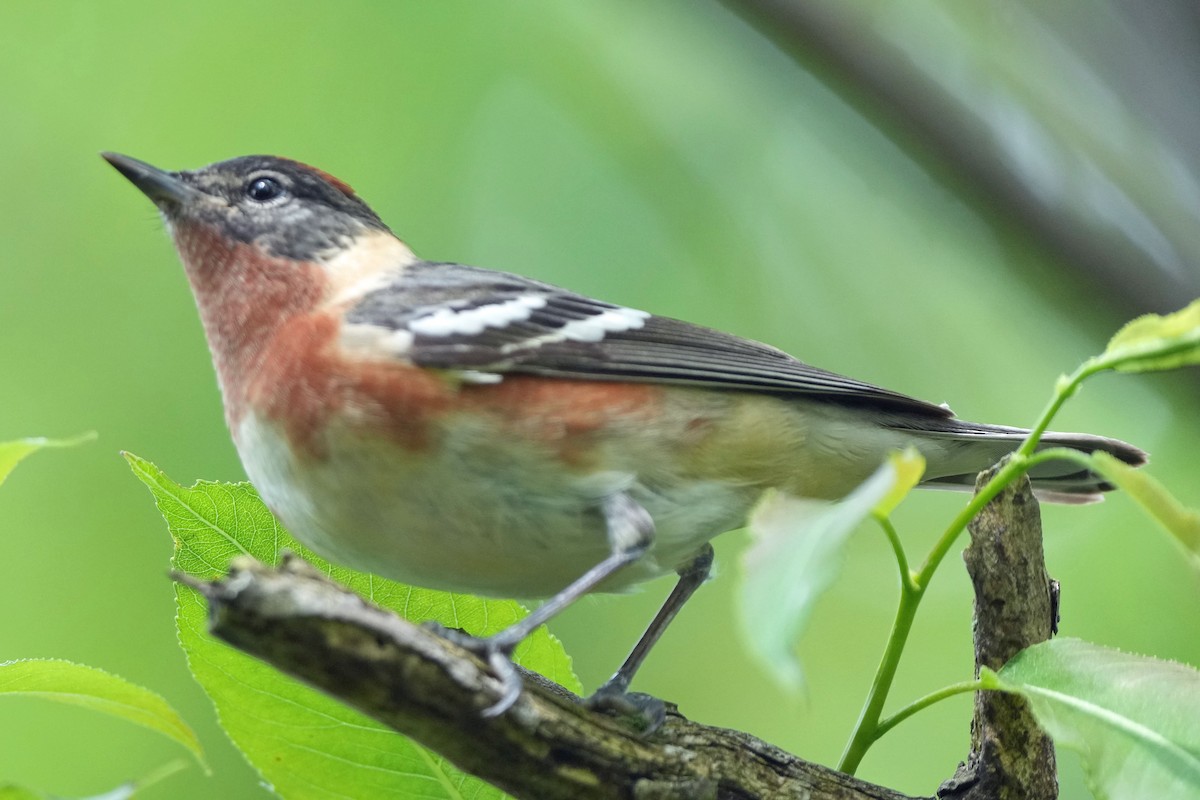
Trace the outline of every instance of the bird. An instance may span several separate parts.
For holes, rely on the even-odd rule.
[[[176,246],[197,305],[222,396],[226,422],[247,475],[271,511],[297,539],[334,562],[409,584],[487,596],[548,599],[520,621],[489,637],[457,636],[501,678],[500,698],[483,712],[500,715],[520,697],[521,681],[509,658],[519,642],[580,597],[594,591],[617,591],[675,572],[677,585],[623,664],[590,698],[599,707],[625,707],[634,674],[677,612],[711,573],[713,537],[742,526],[767,490],[798,498],[836,501],[868,477],[891,452],[914,446],[927,461],[922,486],[970,489],[977,474],[1017,448],[1028,430],[960,420],[946,407],[808,365],[777,348],[716,330],[594,298],[517,274],[419,258],[343,180],[295,160],[265,155],[236,157],[191,171],[166,171],[125,155],[104,152],[104,158],[156,205]],[[1088,502],[1113,487],[1071,461],[1041,463],[1030,475],[1036,493],[1051,501]],[[1117,439],[1078,433],[1045,433],[1040,446],[1106,452],[1131,465],[1143,464],[1146,453]]]

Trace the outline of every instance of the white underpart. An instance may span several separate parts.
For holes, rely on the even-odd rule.
[[[590,472],[563,469],[558,457],[535,445],[514,441],[512,450],[496,447],[496,429],[471,425],[454,426],[444,431],[443,445],[429,452],[411,453],[353,423],[352,415],[340,415],[325,432],[328,453],[320,459],[299,458],[279,425],[248,413],[235,429],[235,439],[249,478],[291,533],[307,545],[336,562],[414,585],[502,597],[547,597],[560,590],[610,554],[611,535],[597,510],[610,498],[624,491],[653,518],[657,535],[651,553],[619,573],[603,590],[615,590],[674,571],[710,537],[741,522],[754,499],[753,492],[728,484],[676,477],[649,490],[640,485],[636,471],[627,468]],[[632,526],[624,526],[617,535],[633,533]]]
[[[487,328],[503,328],[515,322],[528,320],[533,311],[546,306],[546,298],[536,295],[523,295],[503,302],[463,309],[442,308],[427,316],[413,320],[408,325],[409,330],[418,335],[433,337],[447,337],[457,335],[477,335]]]

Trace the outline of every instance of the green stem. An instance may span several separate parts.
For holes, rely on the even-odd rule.
[[[924,591],[923,587],[909,580],[903,583],[900,600],[890,635],[865,703],[852,735],[838,765],[838,770],[853,775],[870,746],[878,736],[878,723],[918,607]]]
[[[1025,459],[1025,470],[1029,471],[1042,463],[1050,461],[1072,461],[1087,469],[1095,471],[1091,454],[1065,447],[1054,447],[1039,451]]]
[[[841,771],[853,775],[870,746],[882,735],[880,721],[883,709],[920,602],[937,568],[971,520],[1008,484],[1034,465],[1064,455],[1056,449],[1028,457],[1012,456],[956,516],[930,552],[920,570],[903,583],[899,607],[885,650],[863,708],[839,765]]]
[[[1051,399],[1015,455],[1027,457],[1033,454],[1042,436],[1047,430],[1052,420],[1067,399],[1075,394],[1083,380],[1097,373],[1114,367],[1120,361],[1105,361],[1101,356],[1087,361],[1079,367],[1069,376],[1060,378]]]
[[[1014,455],[1006,462],[987,484],[977,491],[970,502],[956,516],[931,551],[914,579],[923,587],[927,586],[940,563],[948,553],[958,537],[976,515],[1013,480],[1029,468],[1030,459]]]
[[[1046,461],[1065,458],[1087,466],[1089,456],[1062,448],[1056,448],[1035,452],[1041,438],[1066,400],[1075,393],[1085,378],[1115,366],[1101,357],[1084,363],[1069,376],[1060,379],[1051,400],[1022,444],[952,521],[915,574],[902,567],[906,577],[902,582],[902,592],[893,627],[863,708],[839,764],[839,770],[853,775],[872,743],[903,719],[942,697],[940,693],[927,696],[881,723],[881,715],[920,602],[938,567],[972,519],[1011,482],[1033,467]],[[881,521],[898,558],[903,559],[903,551],[893,528]],[[977,684],[971,682],[948,687],[957,693]]]
[[[876,520],[883,529],[893,549],[898,565],[902,586],[914,590],[916,587],[900,537],[889,517],[885,516],[875,516]]]
[[[183,759],[175,759],[157,768],[141,778],[134,782],[134,784],[138,792],[160,782],[165,779],[185,769],[189,766],[189,762]]]
[[[977,691],[986,688],[981,680],[975,679],[950,685],[927,695],[915,701],[879,723],[876,732],[876,739],[880,738],[897,725],[914,714],[944,699],[960,694]]]

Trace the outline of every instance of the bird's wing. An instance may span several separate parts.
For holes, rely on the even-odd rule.
[[[346,312],[346,324],[356,330],[376,333],[369,340],[418,365],[431,368],[459,371],[481,381],[500,380],[506,372],[582,379],[663,383],[825,398],[940,418],[952,417],[949,409],[808,365],[775,348],[701,326],[599,301],[547,284],[511,274],[446,263],[422,262],[406,266],[399,279],[362,296]]]

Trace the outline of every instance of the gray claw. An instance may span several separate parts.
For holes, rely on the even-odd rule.
[[[486,718],[493,718],[502,714],[512,707],[520,696],[523,688],[521,677],[511,659],[510,654],[498,648],[490,650],[486,659],[493,673],[501,682],[502,690],[499,699],[480,713]],[[485,642],[489,640],[480,640]]]
[[[496,702],[482,710],[481,715],[486,718],[495,718],[511,708],[520,696],[523,686],[521,676],[511,659],[511,654],[514,646],[504,639],[497,636],[484,638],[473,636],[461,630],[448,628],[434,621],[425,621],[422,626],[445,639],[467,650],[485,662],[493,674],[501,683],[500,696]]]
[[[616,688],[603,686],[586,699],[585,703],[588,708],[620,718],[628,722],[644,736],[649,736],[662,727],[666,719],[666,707],[663,701],[651,695],[637,692],[629,692]]]

